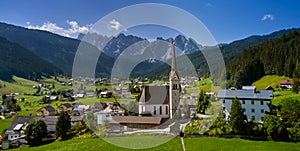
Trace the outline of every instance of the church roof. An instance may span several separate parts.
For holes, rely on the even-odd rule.
[[[168,104],[169,102],[169,86],[145,86],[143,90],[142,94],[140,98],[140,103],[151,104]]]

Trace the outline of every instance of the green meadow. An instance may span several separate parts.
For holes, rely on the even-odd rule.
[[[201,150],[210,151],[223,151],[221,150],[228,151],[247,151],[251,150],[256,151],[284,151],[282,150],[291,151],[300,151],[300,143],[286,143],[282,142],[260,141],[254,141],[235,138],[231,139],[220,138],[210,137],[204,137],[202,138],[184,138],[185,145],[186,151],[197,151]],[[39,150],[48,151],[83,151],[81,150],[88,151],[100,150],[113,151],[133,150],[135,149],[122,148],[109,143],[101,139],[94,138],[82,139],[75,138],[70,140],[62,141],[56,141],[52,143],[40,146],[34,147],[30,147],[26,146],[16,149],[12,150],[33,151],[41,151]],[[171,150],[175,151],[182,150],[181,142],[179,137],[175,137],[166,143],[156,147],[145,149],[144,150],[154,151]],[[140,137],[140,139],[144,139],[146,141],[151,141],[151,139],[144,138]],[[135,139],[131,139],[133,140],[129,143],[135,143]]]

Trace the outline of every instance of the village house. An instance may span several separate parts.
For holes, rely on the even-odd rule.
[[[52,106],[48,105],[48,106],[43,107],[38,110],[37,111],[37,115],[40,116],[51,116],[55,115],[55,110]]]
[[[58,96],[54,95],[51,95],[49,98],[51,102],[56,101],[58,100]]]
[[[53,134],[55,133],[56,125],[58,118],[58,116],[16,116],[9,127],[5,132],[8,136],[8,140],[13,142],[15,141],[26,144],[27,142],[25,139],[25,130],[27,125],[31,122],[37,120],[43,120],[47,126],[48,133]],[[79,123],[80,125],[83,120],[83,116],[71,116],[70,122],[71,124],[71,128],[72,128]]]
[[[190,98],[192,99],[186,98],[182,98],[181,100],[180,98],[179,108],[179,112],[180,116],[186,118],[190,118],[194,117],[194,116],[196,113],[196,99]]]
[[[86,105],[80,104],[82,105],[77,105],[77,106],[73,108],[73,113],[75,113],[75,115],[82,115],[86,112],[91,110],[91,106],[90,105]]]
[[[110,129],[113,131],[132,131],[142,129],[156,128],[157,127],[161,124],[162,120],[162,118],[156,117],[150,117],[132,116],[114,116],[113,115],[112,120],[110,123]]]
[[[292,89],[294,82],[291,80],[281,80],[280,83],[280,87],[283,89]]]
[[[223,89],[219,90],[218,94],[217,95],[217,99],[221,102],[226,115],[227,120],[231,110],[231,106],[233,99],[237,98],[240,100],[244,113],[247,117],[248,120],[256,120],[260,122],[262,122],[265,115],[265,114],[270,112],[271,102],[274,96],[273,95],[273,91],[271,90],[256,90],[256,86],[243,86],[242,89],[229,89],[227,90]]]
[[[71,104],[67,103],[63,104],[61,104],[58,108],[58,113],[63,112],[61,111],[68,112],[70,113],[71,111],[72,113],[73,107]]]
[[[94,97],[95,96],[95,92],[89,91],[90,92],[85,92],[85,96],[88,97]]]
[[[102,103],[101,103],[103,108],[102,112],[108,114],[114,115],[118,115],[123,116],[125,113],[125,109],[122,108],[118,103],[112,102],[104,102]]]
[[[40,119],[44,120],[47,126],[47,129],[49,133],[51,133],[55,132],[55,125],[58,117],[54,116],[16,116],[10,126],[6,131],[5,134],[9,135],[8,136],[8,140],[13,142],[16,141],[20,142],[21,143],[27,143],[27,141],[25,139],[25,130],[27,125],[31,122],[36,120],[40,120]]]
[[[113,93],[111,92],[113,91],[102,91],[104,92],[100,92],[101,99],[102,98],[111,98]]]

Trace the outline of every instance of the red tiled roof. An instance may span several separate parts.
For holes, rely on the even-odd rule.
[[[292,80],[281,80],[280,83],[282,85],[290,85],[294,84]]]

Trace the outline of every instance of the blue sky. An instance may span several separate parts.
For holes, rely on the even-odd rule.
[[[74,0],[70,1],[54,0],[28,0],[24,1],[16,0],[0,0],[0,22],[4,22],[30,28],[35,28],[52,31],[66,36],[76,37],[78,33],[87,31],[89,27],[101,18],[111,12],[130,5],[142,3],[160,3],[172,5],[180,8],[190,13],[198,18],[210,31],[218,43],[226,42],[226,43],[253,35],[261,35],[270,33],[278,30],[296,27],[300,27],[300,1],[296,0],[291,0],[287,1],[283,0],[251,0],[246,1],[240,0],[169,0],[162,1],[154,0],[88,0],[84,1]],[[152,39],[158,36],[167,37],[178,34],[172,30],[166,30],[166,28],[151,26],[149,27],[138,27],[128,30],[126,34],[135,34],[139,36]],[[164,10],[157,10],[164,14]],[[180,23],[180,18],[177,19]]]

